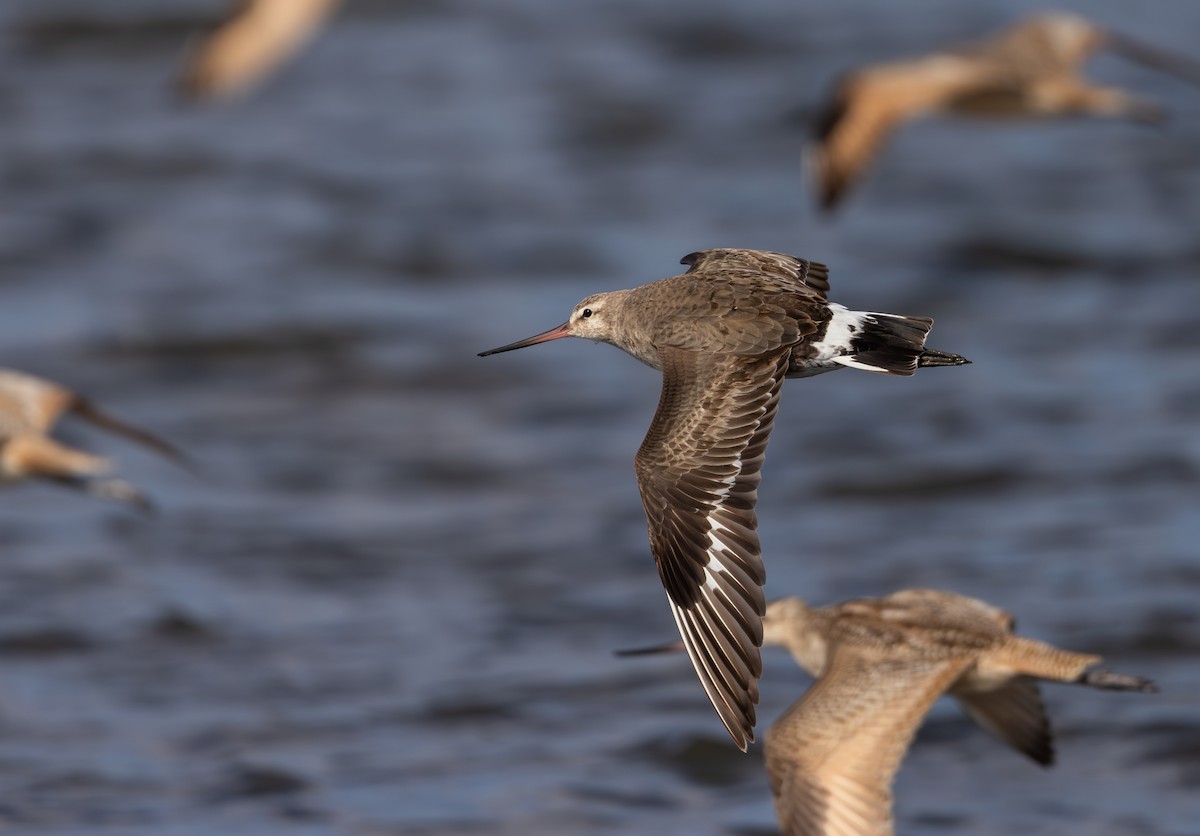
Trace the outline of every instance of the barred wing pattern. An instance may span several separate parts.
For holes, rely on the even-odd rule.
[[[877,660],[863,657],[852,648],[839,647],[813,687],[775,722],[766,734],[765,757],[782,832],[787,836],[893,836],[891,785],[895,774],[918,726],[935,701],[972,661],[969,656],[926,662]]]
[[[684,644],[709,698],[737,745],[744,750],[753,737],[761,660],[764,573],[754,511],[761,468],[790,354],[786,349],[758,358],[714,356],[668,348],[661,351],[664,379],[662,396],[650,430],[635,459],[638,482],[648,522],[651,548]]]

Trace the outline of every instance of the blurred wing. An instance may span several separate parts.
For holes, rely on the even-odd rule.
[[[69,391],[51,382],[29,375],[13,371],[0,369],[0,438],[27,432],[43,434],[48,432],[62,413],[69,405],[73,396]]]
[[[974,61],[950,55],[936,55],[916,61],[878,66],[855,73],[841,82],[818,122],[815,140],[810,150],[809,163],[816,181],[821,208],[831,209],[867,167],[891,132],[904,122],[935,111],[971,93],[987,82],[984,68]]]
[[[0,369],[0,439],[23,435],[47,435],[64,411],[70,411],[98,426],[139,443],[183,465],[189,464],[181,452],[173,446],[150,433],[125,423],[100,410],[88,400],[56,384],[26,374]]]
[[[187,97],[199,99],[215,98],[238,92],[260,79],[304,43],[336,5],[339,0],[242,0],[219,26],[192,51],[183,73],[182,86]]]
[[[107,459],[67,447],[46,436],[39,434],[21,434],[10,438],[1,451],[6,468],[22,477],[38,477],[52,479],[66,479],[101,475],[112,468]]]
[[[658,410],[634,463],[647,519],[651,548],[685,646],[707,694],[733,739],[744,750],[752,739],[761,663],[762,616],[766,609],[762,589],[764,576],[754,510],[761,468],[789,356],[787,350],[759,358],[710,356],[673,349],[662,350],[663,388]]]
[[[819,124],[817,137],[810,149],[807,161],[811,176],[815,179],[820,207],[829,210],[836,205],[850,185],[859,178],[893,129],[908,117],[889,102],[869,84],[859,81],[845,81],[828,104]]]
[[[800,284],[818,293],[824,299],[830,288],[828,277],[829,271],[826,265],[782,253],[756,250],[722,248],[693,252],[683,257],[679,263],[689,266],[689,273],[710,270],[741,270],[780,277]]]
[[[1036,682],[1026,677],[1016,677],[998,688],[986,691],[972,691],[955,694],[966,713],[982,727],[1041,765],[1048,766],[1054,762],[1054,752],[1049,721]]]
[[[826,670],[810,690],[772,725],[765,737],[765,756],[781,829],[787,836],[892,836],[892,785],[895,774],[919,724],[934,702],[969,664],[969,659],[954,659],[931,662],[899,662],[866,660],[847,647],[836,648]]]

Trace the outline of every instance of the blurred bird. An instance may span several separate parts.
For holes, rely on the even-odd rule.
[[[740,749],[752,741],[758,690],[764,576],[754,510],[761,469],[784,378],[805,377],[846,367],[897,375],[912,375],[919,366],[964,365],[965,358],[924,347],[932,319],[851,310],[827,300],[828,267],[778,252],[717,248],[684,256],[687,273],[636,288],[588,296],[574,308],[567,322],[541,334],[488,351],[483,356],[571,336],[610,343],[663,373],[663,391],[651,427],[634,460],[637,480],[647,518],[651,549],[687,651],[711,702]]]
[[[801,667],[818,678],[813,687],[771,726],[765,736],[765,757],[783,834],[891,834],[893,830],[891,787],[896,771],[922,719],[941,694],[950,692],[974,721],[1044,767],[1053,764],[1052,736],[1036,679],[1080,684],[1103,689],[1150,692],[1157,690],[1148,680],[1097,669],[1101,656],[1074,653],[1015,635],[1012,615],[976,599],[935,590],[913,588],[880,598],[856,600],[828,607],[809,608],[797,597],[770,602],[764,622],[764,646],[786,647]]]
[[[339,0],[238,0],[224,21],[192,50],[186,64],[181,83],[183,95],[190,100],[211,100],[236,94],[253,85],[307,41],[338,4]]]
[[[909,589],[883,597],[860,599],[813,609],[797,597],[774,600],[767,606],[762,645],[787,648],[801,667],[818,679],[804,696],[781,715],[765,734],[765,757],[782,832],[788,836],[891,836],[893,829],[891,786],[896,772],[921,721],[940,695],[950,693],[977,723],[1041,765],[1048,766],[1055,760],[1051,732],[1036,680],[1043,679],[1110,690],[1157,692],[1151,681],[1098,669],[1101,656],[1075,653],[1014,635],[1013,616],[976,598],[930,589]],[[682,642],[616,652],[623,656],[682,651]]]
[[[909,60],[871,66],[850,73],[840,81],[817,124],[815,140],[810,147],[808,162],[816,180],[821,207],[830,210],[865,169],[890,132],[909,120],[940,112],[974,116],[1029,117],[1087,114],[1154,122],[1164,117],[1161,107],[1117,88],[1094,86],[1080,76],[1081,64],[1102,47],[1200,85],[1200,63],[1181,56],[1172,55],[1091,23],[1081,17],[1064,13],[1045,13],[1031,17],[982,42]]]
[[[127,502],[144,511],[152,510],[151,502],[130,483],[106,475],[113,467],[107,459],[70,448],[50,438],[48,434],[62,413],[70,412],[96,425],[140,443],[181,464],[187,463],[181,453],[171,445],[146,432],[123,423],[101,411],[87,399],[51,382],[15,371],[0,369],[0,485],[28,479],[48,480],[104,498]]]

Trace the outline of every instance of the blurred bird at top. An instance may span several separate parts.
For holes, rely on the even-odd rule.
[[[70,412],[98,426],[140,443],[181,464],[187,462],[175,447],[146,432],[123,423],[101,411],[87,399],[54,383],[15,371],[0,369],[0,485],[31,479],[42,479],[77,489],[98,497],[127,502],[144,511],[152,510],[151,502],[136,488],[123,480],[107,476],[113,467],[108,459],[70,448],[50,438],[48,434],[62,413]]]
[[[878,152],[888,134],[906,121],[939,112],[986,117],[1035,117],[1081,115],[1117,117],[1146,122],[1159,122],[1165,114],[1158,105],[1116,88],[1096,86],[1083,79],[1079,71],[1083,62],[1102,48],[1200,85],[1200,62],[1164,52],[1070,14],[1051,12],[1029,17],[985,41],[908,60],[870,66],[851,72],[840,80],[818,123],[808,162],[817,182],[821,207],[831,210]]]
[[[259,81],[307,41],[341,0],[238,0],[225,19],[189,53],[181,82],[182,94],[190,100],[199,101],[225,98],[243,91]]]

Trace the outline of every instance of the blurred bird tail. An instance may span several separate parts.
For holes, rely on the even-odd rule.
[[[1077,681],[1091,687],[1108,690],[1136,691],[1147,693],[1157,692],[1157,687],[1152,681],[1139,677],[1115,673],[1102,669],[1093,669],[1084,673]]]
[[[123,480],[114,478],[84,480],[79,487],[90,495],[103,499],[111,500],[126,503],[144,514],[153,516],[156,512],[156,508],[150,499],[133,485]]]

